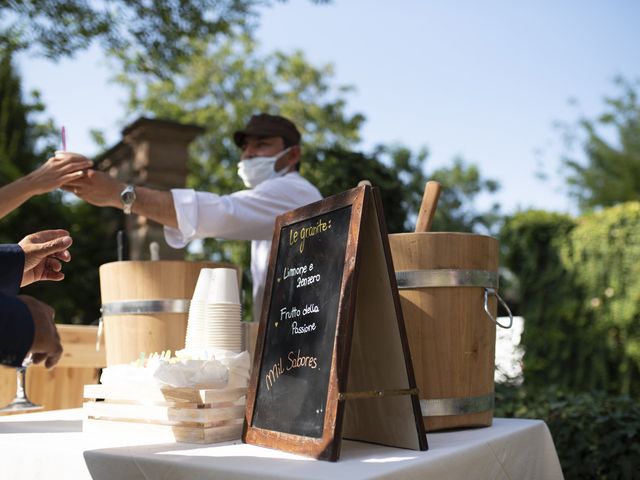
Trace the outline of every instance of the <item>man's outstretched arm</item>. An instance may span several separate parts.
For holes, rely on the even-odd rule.
[[[123,207],[120,194],[127,184],[120,182],[101,171],[89,170],[82,179],[67,184],[64,189],[73,193],[90,204],[98,206],[107,206],[122,209]],[[132,212],[150,219],[163,225],[174,228],[178,228],[177,218],[172,193],[167,191],[162,191],[136,185],[135,190],[136,198],[132,207]]]

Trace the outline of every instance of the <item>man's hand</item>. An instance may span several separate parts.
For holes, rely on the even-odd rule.
[[[24,295],[19,295],[20,300],[24,302],[31,314],[34,324],[35,335],[30,351],[34,363],[40,363],[44,361],[47,368],[51,368],[57,364],[62,354],[63,350],[60,339],[54,320],[55,313],[52,307],[32,297]]]
[[[37,281],[44,280],[59,281],[63,279],[65,275],[61,272],[62,266],[60,261],[69,262],[71,258],[68,249],[72,243],[72,239],[66,230],[46,230],[29,235],[22,239],[19,243],[25,254],[24,271],[21,286],[25,286]]]
[[[61,188],[73,193],[90,204],[101,207],[110,207],[123,209],[123,204],[120,195],[126,184],[113,178],[106,173],[89,169],[81,179],[70,182]],[[178,222],[172,192],[157,190],[136,185],[136,200],[132,211],[136,214],[147,218],[168,227],[178,228]]]
[[[85,174],[82,178],[67,183],[62,189],[73,193],[80,198],[93,205],[101,207],[109,206],[110,207],[121,208],[120,192],[123,190],[125,185],[103,172],[94,170],[87,170]]]

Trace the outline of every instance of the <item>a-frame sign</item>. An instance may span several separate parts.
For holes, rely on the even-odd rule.
[[[279,216],[276,222],[252,374],[248,394],[243,438],[245,442],[336,462],[339,457],[342,438],[364,441],[417,450],[427,450],[427,444],[391,257],[382,207],[377,190],[369,186],[362,186]]]

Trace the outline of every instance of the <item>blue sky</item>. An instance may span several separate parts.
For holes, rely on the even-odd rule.
[[[562,151],[561,135],[553,127],[554,121],[574,122],[581,115],[594,116],[604,111],[603,96],[618,93],[611,80],[618,74],[630,79],[640,78],[640,3],[631,0],[591,1],[583,0],[510,2],[503,0],[441,2],[429,1],[335,0],[332,5],[317,6],[306,0],[291,0],[264,10],[256,35],[264,51],[301,49],[315,66],[332,62],[335,68],[335,83],[353,85],[357,91],[349,96],[349,109],[366,115],[361,148],[366,151],[376,144],[398,142],[415,149],[427,146],[431,153],[426,171],[449,164],[457,155],[479,165],[482,175],[499,180],[503,188],[496,197],[505,212],[530,207],[569,212],[573,206],[562,187],[559,157]],[[88,133],[91,128],[104,130],[110,143],[118,142],[120,129],[133,118],[125,118],[124,92],[108,81],[114,72],[97,48],[55,64],[23,54],[17,59],[26,89],[40,89],[51,117],[66,127],[69,149],[94,154],[97,150]],[[534,173],[543,169],[552,180],[542,183]],[[570,97],[578,100],[578,107],[568,105]]]

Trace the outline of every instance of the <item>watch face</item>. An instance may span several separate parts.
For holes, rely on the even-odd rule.
[[[135,198],[135,195],[133,191],[124,191],[121,195],[122,200],[124,204],[129,204],[133,202]]]

